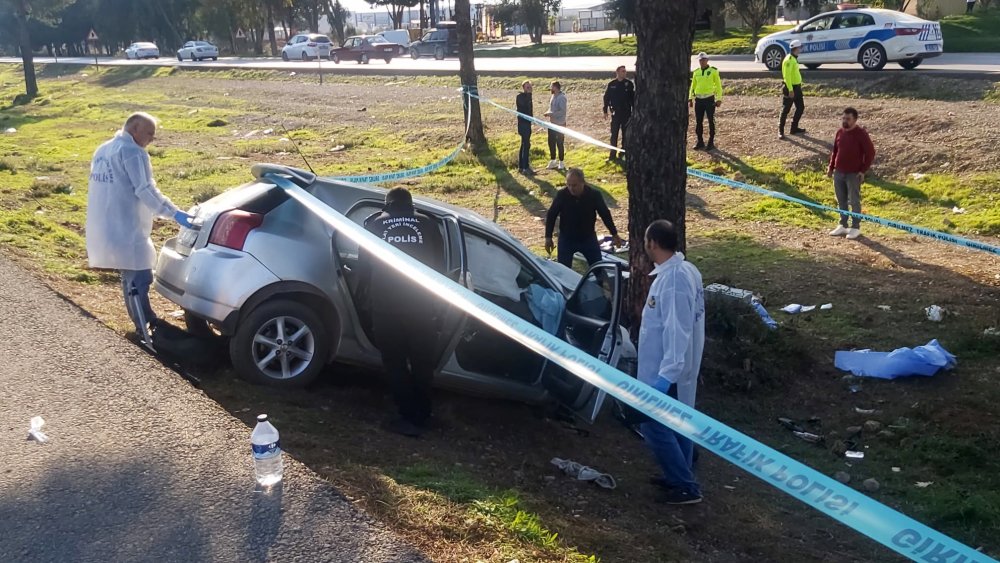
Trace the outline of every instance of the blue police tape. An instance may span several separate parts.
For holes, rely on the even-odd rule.
[[[295,199],[337,231],[430,292],[494,329],[605,392],[692,440],[706,449],[780,490],[911,559],[931,563],[999,563],[988,556],[958,542],[840,483],[627,375],[479,296],[384,242],[287,179],[271,174],[264,177],[284,189]]]
[[[1000,247],[974,240],[896,221],[866,214],[840,210],[833,207],[808,201],[779,192],[740,182],[692,168],[687,168],[687,175],[715,183],[750,191],[763,195],[830,212],[840,213],[891,228],[953,244],[998,255],[1000,255]],[[513,110],[474,93],[468,94],[498,108],[528,120],[544,128],[560,132],[598,147],[625,152],[625,149],[617,149],[596,139],[570,129],[552,124]]]
[[[843,214],[907,232],[932,238],[941,241],[994,254],[1000,256],[1000,247],[954,235],[875,216],[843,210],[834,207],[805,200],[779,192],[722,177],[689,167],[686,172],[690,176],[723,185],[749,191],[770,197],[825,211]]]

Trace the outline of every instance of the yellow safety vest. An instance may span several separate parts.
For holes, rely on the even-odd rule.
[[[699,67],[693,71],[689,95],[689,99],[700,98],[704,98],[714,96],[716,101],[721,101],[723,96],[722,84],[718,69],[712,66],[703,69]]]

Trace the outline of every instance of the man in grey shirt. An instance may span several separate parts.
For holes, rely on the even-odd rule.
[[[567,103],[566,96],[562,93],[561,84],[557,81],[553,81],[550,86],[551,97],[548,110],[544,114],[553,124],[565,127],[567,123]],[[550,154],[550,161],[547,168],[552,169],[564,170],[564,134],[549,128],[548,133],[548,142]]]

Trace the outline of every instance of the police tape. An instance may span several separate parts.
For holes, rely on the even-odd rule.
[[[687,168],[687,175],[711,182],[752,192],[820,210],[842,214],[878,224],[886,227],[898,229],[916,235],[920,235],[964,247],[1000,255],[1000,247],[983,242],[970,239],[876,216],[843,210],[826,205],[813,202],[750,184],[715,175],[692,168]]]
[[[594,386],[670,428],[727,461],[789,495],[915,561],[950,563],[998,563],[993,559],[854,490],[627,375],[470,291],[381,240],[284,177],[269,173],[265,179],[286,190],[288,194],[331,226],[335,230],[436,296]]]
[[[466,129],[461,142],[452,152],[437,161],[421,167],[386,173],[364,175],[342,176],[328,177],[332,180],[364,184],[376,184],[423,176],[433,172],[445,166],[453,160],[463,151],[471,122],[471,106],[466,104],[465,113]]]
[[[782,193],[726,178],[689,167],[686,172],[689,176],[783,200],[821,210],[840,213],[891,228],[972,249],[1000,255],[1000,247],[983,242],[876,216],[840,210],[831,206],[815,203]],[[571,129],[546,122],[508,108],[489,99],[473,93],[469,95],[507,112],[528,120],[544,128],[554,130],[598,147],[625,152],[625,149],[619,149]]]

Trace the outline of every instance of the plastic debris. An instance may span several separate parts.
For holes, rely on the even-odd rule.
[[[816,305],[790,304],[780,310],[784,312],[791,314],[807,313],[817,309]],[[818,308],[822,310],[829,310],[833,308],[832,302],[818,306]]]
[[[908,376],[932,376],[940,371],[953,369],[957,363],[957,358],[942,347],[935,338],[925,345],[912,348],[900,348],[892,352],[874,352],[869,350],[853,351],[836,351],[835,356],[835,367],[850,372],[857,376],[891,379]]]
[[[30,428],[28,433],[29,435],[28,440],[32,439],[40,443],[44,443],[48,441],[47,435],[41,431],[41,429],[45,423],[44,419],[40,416],[35,416],[30,419]]]
[[[852,459],[864,459],[865,455],[864,452],[858,451],[854,451],[850,450],[845,452],[845,457]]]
[[[983,335],[986,336],[1000,336],[1000,327],[989,327],[983,331]]]
[[[4,130],[4,133],[9,134],[14,134],[17,132],[16,128],[11,127]]]
[[[916,481],[915,486],[919,488],[924,488],[928,487],[934,483],[932,482],[917,482]]]
[[[952,210],[953,214],[962,214],[966,213],[966,209],[965,208],[961,208],[957,206],[954,206]]]
[[[927,176],[925,175],[927,174],[919,173],[912,173],[909,175],[911,179],[916,180],[920,180]]]
[[[272,128],[268,128],[260,132],[265,135],[269,135],[273,133],[274,131],[274,129]]]
[[[876,411],[876,409],[862,409],[858,407],[854,407],[854,411],[859,414],[866,414],[864,415],[874,414]]]
[[[568,475],[582,481],[592,481],[603,488],[610,489],[615,489],[617,485],[615,479],[609,474],[600,472],[592,468],[571,460],[565,460],[558,458],[553,458],[550,462]]]
[[[933,322],[941,322],[943,319],[945,311],[943,308],[937,305],[933,305],[924,309],[928,319]]]
[[[346,146],[341,144],[335,146],[328,150],[328,152],[339,152],[345,150]]]
[[[769,314],[764,307],[760,302],[761,301],[754,300],[752,304],[753,307],[760,317],[763,322],[772,330],[778,329],[778,324]]]
[[[880,484],[875,478],[870,478],[865,480],[862,484],[865,489],[870,492],[874,492],[880,490]]]
[[[846,484],[850,482],[851,478],[850,474],[843,471],[839,471],[834,474],[834,479],[842,484]]]
[[[776,420],[785,428],[794,432],[804,432],[804,429],[800,426],[793,420],[789,418],[781,417]]]
[[[811,443],[816,444],[820,443],[824,441],[824,437],[808,432],[798,431],[794,431],[793,434],[797,437],[807,442]]]
[[[827,303],[820,306],[821,311],[822,310],[830,310],[833,308],[833,304],[831,303]]]
[[[881,310],[888,312],[892,310],[890,305],[877,305],[876,307]]]
[[[899,467],[891,467],[891,471],[895,473],[897,473],[901,472],[901,468]]]
[[[799,314],[802,310],[802,305],[798,304],[790,304],[780,309],[780,310],[789,314]]]

